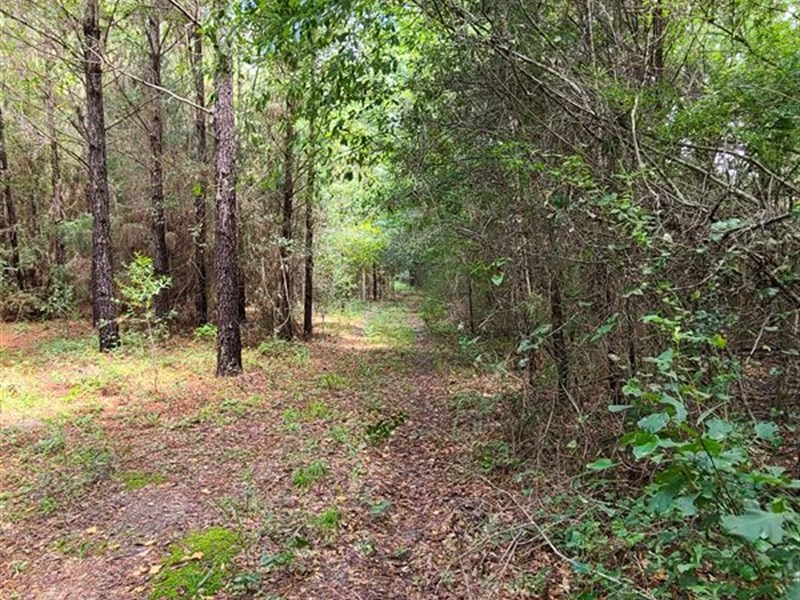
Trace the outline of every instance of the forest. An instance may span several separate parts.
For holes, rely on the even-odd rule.
[[[21,0],[0,5],[0,599],[230,598],[275,600],[594,599],[800,600],[800,2],[784,0]]]

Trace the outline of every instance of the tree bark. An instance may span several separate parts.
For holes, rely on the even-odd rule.
[[[286,126],[284,146],[284,169],[282,191],[282,240],[279,248],[280,260],[280,279],[281,287],[279,295],[278,312],[279,319],[278,336],[289,341],[294,338],[294,330],[292,310],[293,294],[293,286],[291,264],[291,243],[293,236],[293,229],[292,224],[294,209],[294,140],[295,136],[294,125],[294,113],[291,101],[287,100]]]
[[[84,68],[86,95],[86,124],[87,160],[89,172],[89,203],[93,219],[92,242],[92,274],[91,281],[93,304],[93,322],[99,333],[99,346],[101,351],[108,351],[119,345],[119,334],[116,319],[117,313],[114,292],[110,213],[110,199],[107,175],[107,160],[102,79],[102,49],[99,22],[99,0],[87,0],[83,24],[84,44]]]
[[[207,151],[205,105],[205,93],[204,76],[202,68],[203,54],[203,46],[202,33],[199,27],[193,27],[190,34],[190,62],[193,73],[196,109],[194,127],[195,131],[196,157],[199,168],[199,175],[193,190],[195,229],[193,237],[194,243],[194,259],[196,272],[195,295],[195,317],[197,326],[204,325],[208,319],[208,282],[206,254],[207,235],[206,197],[208,184],[207,171]]]
[[[66,251],[61,235],[60,227],[64,221],[63,192],[60,157],[57,130],[55,122],[55,92],[51,81],[48,85],[46,98],[47,122],[50,147],[51,187],[51,212],[54,225],[53,241],[52,241],[55,263],[60,268],[64,267],[66,260]]]
[[[5,238],[9,251],[9,271],[13,271],[19,290],[24,289],[24,278],[20,266],[20,262],[16,212],[13,199],[7,152],[6,148],[4,114],[0,105],[0,172],[2,178],[4,213],[4,228],[6,232]]]
[[[242,369],[240,325],[238,315],[239,291],[239,276],[236,221],[235,126],[233,95],[233,77],[229,45],[224,27],[217,29],[217,67],[215,78],[214,134],[216,139],[215,152],[216,222],[216,267],[218,298],[217,376],[232,376],[241,373]]]
[[[314,292],[313,288],[314,278],[314,211],[316,187],[316,136],[315,123],[312,117],[309,127],[310,132],[309,139],[310,154],[309,158],[306,205],[305,210],[305,245],[304,252],[305,256],[304,273],[304,337],[309,340],[313,335],[313,312]]]
[[[168,277],[170,273],[168,248],[166,241],[166,226],[164,202],[163,175],[163,118],[160,87],[162,54],[161,39],[161,25],[159,7],[155,6],[147,17],[146,35],[148,44],[149,61],[148,76],[150,86],[150,123],[148,129],[148,137],[150,149],[150,180],[153,246],[154,252],[153,263],[155,275],[161,277]],[[170,309],[168,288],[162,288],[153,300],[154,314],[159,318],[166,318]]]

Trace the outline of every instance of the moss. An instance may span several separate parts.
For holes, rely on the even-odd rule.
[[[221,527],[213,527],[204,530],[191,533],[182,540],[172,545],[170,554],[164,562],[151,596],[153,600],[177,598],[197,598],[214,595],[224,584],[232,562],[242,545],[241,537],[237,532]]]
[[[128,471],[120,474],[120,479],[127,491],[131,491],[141,489],[149,485],[163,483],[166,481],[166,477],[162,474],[158,473],[149,473],[141,471]]]

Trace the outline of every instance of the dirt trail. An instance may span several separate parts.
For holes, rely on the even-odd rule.
[[[492,514],[495,489],[463,468],[470,460],[469,440],[455,442],[450,373],[412,315],[405,317],[415,340],[401,345],[366,337],[364,326],[344,326],[302,350],[283,350],[284,357],[263,362],[223,390],[209,390],[206,398],[190,397],[147,406],[158,418],[103,413],[97,419],[102,437],[113,457],[107,469],[48,515],[35,514],[15,519],[0,511],[0,598],[87,599],[149,598],[171,544],[188,533],[220,525],[240,533],[246,542],[229,571],[240,576],[216,592],[215,598],[350,599],[473,598],[516,597],[497,589],[508,559],[480,542],[488,527],[503,527],[503,515]],[[13,475],[24,470],[33,438],[22,434],[0,448],[10,459],[3,481],[30,481]],[[271,560],[299,538],[303,541],[288,565]],[[299,475],[320,464],[320,479],[304,486]],[[129,474],[158,473],[134,486],[124,478]],[[30,488],[59,476],[43,468]],[[71,432],[67,430],[65,446],[69,449]]]

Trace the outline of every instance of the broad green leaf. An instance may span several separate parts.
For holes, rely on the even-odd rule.
[[[635,379],[630,379],[622,389],[623,394],[629,396],[637,397],[641,397],[644,392],[639,381]]]
[[[633,447],[633,453],[636,458],[640,459],[650,454],[658,448],[659,439],[654,435],[647,434],[643,435],[637,436],[636,442]]]
[[[631,405],[609,405],[608,408],[609,412],[614,413],[616,413],[623,412],[632,408],[634,407]]]
[[[694,494],[686,495],[676,498],[673,503],[676,509],[681,512],[684,516],[689,517],[697,515],[697,509],[694,503],[699,495],[700,494],[696,493]]]
[[[611,459],[607,458],[601,458],[586,465],[587,469],[595,471],[600,471],[608,469],[616,465]]]
[[[755,425],[755,432],[757,437],[764,440],[772,442],[776,441],[778,434],[778,428],[776,424],[772,422],[760,422]]]
[[[721,525],[728,533],[739,536],[750,542],[755,542],[760,539],[767,539],[774,544],[782,543],[784,533],[783,526],[787,514],[769,512],[762,510],[755,504],[747,507],[741,515],[724,515],[721,519]]]
[[[668,405],[676,409],[673,418],[676,422],[681,423],[685,421],[688,413],[684,403],[664,393],[660,398],[660,402]]]
[[[638,427],[649,433],[655,433],[663,429],[669,422],[669,415],[663,411],[658,413],[655,413],[641,419],[637,423]]]
[[[654,359],[657,367],[662,373],[666,373],[672,370],[673,358],[673,350],[669,348]]]
[[[706,428],[708,437],[714,440],[724,440],[730,434],[734,427],[728,422],[715,417],[706,421]]]

